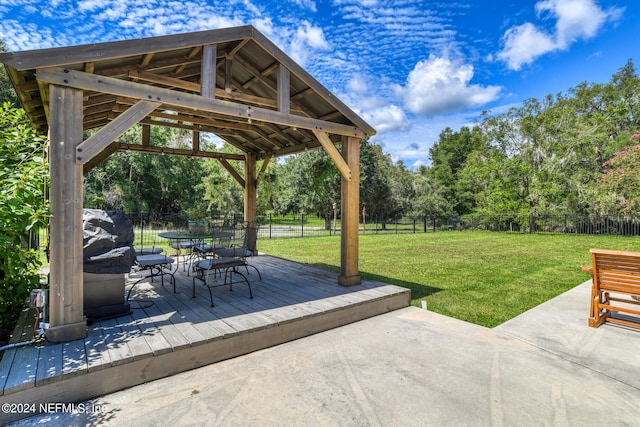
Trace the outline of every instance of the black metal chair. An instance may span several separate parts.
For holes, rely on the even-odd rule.
[[[154,277],[160,276],[161,280],[161,285],[164,286],[164,276],[169,274],[172,284],[173,282],[173,290],[176,294],[176,284],[174,274],[171,267],[175,260],[165,255],[159,254],[149,254],[147,255],[142,255],[136,256],[135,267],[138,271],[148,270],[149,274],[135,281],[127,293],[127,301],[129,301],[131,293],[137,284],[146,279],[151,278],[152,282]]]
[[[210,295],[211,307],[214,307],[212,287],[226,286],[228,281],[230,291],[233,290],[233,275],[240,276],[247,285],[249,290],[251,300],[253,297],[251,285],[246,276],[239,272],[237,268],[246,264],[241,258],[227,257],[218,257],[199,260],[194,266],[196,274],[192,279],[192,297],[195,298],[195,281],[198,280],[207,286]],[[213,283],[209,280],[212,272],[214,277],[221,276],[224,271],[224,283]]]
[[[248,274],[248,267],[255,269],[259,276],[260,281],[261,279],[261,274],[257,267],[251,264],[248,259],[256,255],[257,255],[257,244],[258,226],[247,226],[243,228],[244,234],[242,240],[242,244],[238,246],[234,246],[227,248],[214,249],[213,251],[216,256],[222,258],[234,258],[242,260],[242,265],[246,268]]]

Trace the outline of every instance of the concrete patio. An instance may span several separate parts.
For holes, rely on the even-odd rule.
[[[91,413],[57,412],[17,422],[16,427],[51,421],[61,425],[352,425],[489,425],[493,426],[554,425],[595,426],[608,425],[638,425],[640,415],[640,331],[608,324],[596,329],[587,327],[589,286],[587,282],[491,330],[414,307],[408,307],[253,353],[104,396],[84,403]]]

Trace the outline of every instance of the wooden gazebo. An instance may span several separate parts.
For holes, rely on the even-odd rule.
[[[248,223],[256,220],[256,188],[270,159],[321,147],[329,154],[342,176],[341,207],[341,269],[338,282],[346,286],[361,283],[358,267],[359,161],[360,140],[375,133],[374,129],[252,26],[239,27],[124,41],[0,54],[21,101],[33,125],[40,134],[49,136],[51,222],[50,227],[50,325],[46,338],[62,343],[86,336],[86,324],[83,313],[83,258],[82,254],[83,174],[118,150],[126,150],[218,159],[244,188],[244,218]],[[150,126],[176,127],[193,131],[191,150],[155,146],[150,139]],[[240,155],[208,151],[200,147],[200,133],[212,133],[242,151]],[[117,141],[124,132],[140,122],[143,130],[140,144],[127,144]],[[244,161],[244,176],[240,176],[231,165],[232,161]],[[88,130],[98,130],[85,140],[82,133]],[[257,170],[257,160],[263,160],[261,170]]]

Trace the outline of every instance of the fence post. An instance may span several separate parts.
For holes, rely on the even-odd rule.
[[[143,248],[144,246],[144,212],[141,211],[140,214],[140,225],[141,229],[140,234],[141,238],[140,243],[140,248]]]
[[[301,214],[301,237],[304,237],[304,214]]]
[[[269,239],[272,239],[272,215],[270,212],[269,217]]]

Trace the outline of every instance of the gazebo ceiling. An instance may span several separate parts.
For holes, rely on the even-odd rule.
[[[33,125],[40,134],[47,134],[49,126],[49,84],[66,85],[83,90],[83,129],[88,130],[101,128],[113,121],[140,101],[149,102],[151,112],[139,123],[185,129],[199,133],[212,133],[246,153],[253,153],[258,159],[295,153],[326,144],[327,139],[318,137],[317,131],[327,135],[334,144],[343,136],[362,137],[375,134],[375,130],[252,26],[240,27],[115,42],[0,54],[0,61],[4,63],[20,99]],[[127,149],[154,152],[153,143],[141,141],[140,146],[110,143],[110,150]],[[175,153],[216,158],[215,153],[201,151],[195,137],[192,149]],[[212,89],[212,72],[206,73],[208,67],[215,68],[215,85]]]

